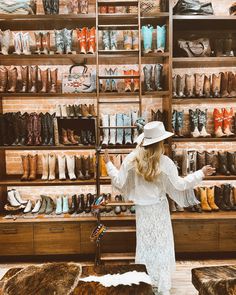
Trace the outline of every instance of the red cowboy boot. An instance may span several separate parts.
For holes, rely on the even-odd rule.
[[[128,79],[124,79],[125,85],[125,92],[130,92],[132,91],[131,84],[131,78],[126,78]],[[124,70],[124,75],[132,75],[132,70]]]
[[[234,114],[233,112],[233,108],[227,109],[228,108],[224,108],[222,109],[223,113],[223,131],[226,135],[228,138],[228,136],[232,136],[235,134],[231,132],[232,126],[232,119]]]
[[[87,49],[88,49],[87,53],[94,54],[96,50],[96,31],[95,27],[92,27],[89,31],[88,29],[87,44]]]
[[[87,52],[87,46],[88,32],[88,28],[86,27],[81,28],[83,29],[76,29],[77,33],[77,37],[80,44],[80,53],[82,54],[86,54]]]
[[[214,128],[215,136],[218,137],[223,137],[226,135],[223,132],[223,112],[219,109],[215,108],[213,113],[214,121]]]

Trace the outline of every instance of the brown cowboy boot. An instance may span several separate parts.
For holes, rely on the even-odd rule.
[[[75,139],[74,134],[74,130],[68,129],[67,132],[68,139],[73,145],[77,145],[78,143],[79,142]]]
[[[185,97],[185,94],[184,94],[186,82],[185,75],[181,76],[182,75],[177,75],[176,80],[176,88],[177,96],[180,97]]]
[[[229,73],[227,72],[223,73],[222,71],[221,74],[221,97],[227,97],[229,96],[228,89]]]
[[[0,70],[0,93],[6,92],[7,85],[8,79],[8,71],[6,67],[1,67]]]
[[[96,117],[96,113],[94,104],[89,104],[89,113],[92,117]]]
[[[48,32],[43,32],[42,35],[42,45],[43,51],[42,49],[42,54],[48,55],[50,52],[50,33]]]
[[[203,168],[206,164],[206,155],[205,151],[201,152],[198,152],[197,150],[197,170],[199,170]]]
[[[27,92],[28,84],[28,66],[21,66],[21,71],[22,83],[22,87],[20,91],[21,92]]]
[[[204,85],[203,87],[204,97],[206,97],[210,98],[211,96],[211,77],[206,75],[205,76]]]
[[[207,187],[207,200],[210,207],[213,211],[219,211],[219,209],[217,205],[216,206],[214,197],[215,193],[215,187],[213,186],[211,187]]]
[[[186,89],[185,87],[186,93],[186,97],[193,97],[194,95],[194,90],[195,80],[193,75],[186,74],[185,77],[185,81]]]
[[[40,91],[41,93],[45,93],[47,92],[48,84],[48,73],[49,73],[48,69],[44,70],[40,69],[40,75],[41,79],[42,87]]]
[[[130,92],[132,91],[131,84],[131,78],[126,78],[128,79],[124,79],[125,85],[125,92]],[[128,75],[128,76],[132,75],[132,70],[124,70],[124,75]]]
[[[35,180],[37,175],[37,154],[35,155],[29,155],[29,160],[30,174],[28,179],[31,180]]]
[[[17,92],[16,91],[17,83],[17,79],[18,75],[17,68],[12,66],[12,67],[9,68],[8,73],[8,81],[9,87],[8,92],[13,93]]]
[[[36,66],[30,66],[29,75],[30,73],[29,82],[29,92],[32,93],[36,93],[37,91],[37,81],[38,67]]]
[[[79,180],[83,180],[84,178],[84,176],[82,172],[82,156],[76,156],[75,160],[76,162],[76,173],[77,177]]]
[[[89,173],[91,176],[91,178],[95,176],[95,157],[94,156],[90,156],[89,172]]]
[[[66,130],[62,128],[62,135],[61,136],[62,140],[62,144],[65,145],[71,145],[72,144],[68,139],[67,135],[67,131]]]
[[[42,33],[40,32],[36,32],[34,33],[35,35],[36,51],[34,52],[37,54],[41,54],[42,44]]]
[[[91,117],[91,113],[90,115],[88,107],[86,104],[82,104],[81,107],[82,117]]]
[[[220,97],[221,81],[221,74],[220,72],[217,76],[217,74],[213,74],[212,77],[212,89],[213,97]]]
[[[204,85],[204,81],[205,75],[203,74],[196,73],[195,76],[195,93],[196,97],[203,97]]]
[[[236,95],[236,75],[234,73],[230,72],[228,74],[229,79],[228,80],[228,87],[229,97],[235,97]]]
[[[23,155],[21,156],[22,162],[23,174],[21,178],[22,181],[24,181],[28,180],[29,174],[29,155]]]
[[[37,146],[42,144],[41,129],[41,119],[39,115],[35,113],[33,115],[33,126],[34,140],[34,144]]]
[[[91,179],[91,175],[89,173],[90,169],[89,171],[90,165],[90,158],[89,156],[85,156],[82,161],[82,169],[84,177],[84,179],[89,180],[87,179]]]
[[[33,135],[34,135],[33,130],[33,123],[34,117],[33,119],[33,114],[30,114],[29,116],[26,125],[27,123],[26,127],[27,125],[27,141],[26,145],[32,145],[34,144],[34,140]]]
[[[57,92],[57,88],[58,74],[58,69],[54,69],[56,70],[50,70],[50,91],[48,92],[52,93],[56,93]]]

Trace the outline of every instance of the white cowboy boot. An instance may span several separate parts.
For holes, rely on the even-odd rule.
[[[74,155],[66,155],[67,169],[69,176],[70,180],[74,180],[76,179],[75,172],[75,159]]]
[[[23,54],[25,55],[29,55],[31,54],[30,47],[30,36],[28,32],[24,33],[22,33],[22,44]]]
[[[41,200],[39,200],[41,199],[37,200],[35,205],[32,211],[32,213],[38,213],[40,209],[41,205]]]
[[[26,214],[27,213],[31,212],[32,208],[32,204],[31,200],[28,200],[27,204],[23,212],[24,213]]]
[[[14,190],[11,190],[7,192],[7,199],[11,206],[15,207],[19,207],[21,204],[21,203],[17,201],[15,197]]]
[[[103,138],[102,145],[108,145],[109,139],[109,130],[110,129],[107,128],[103,129]],[[109,127],[109,115],[107,114],[102,114],[102,126],[105,127]]]
[[[56,162],[56,158],[55,154],[49,154],[49,180],[55,180],[55,176]]]
[[[48,154],[43,154],[42,157],[42,175],[41,179],[44,180],[48,180],[49,168],[49,163]]]
[[[22,199],[20,194],[19,191],[15,190],[14,191],[13,189],[15,198],[20,204],[24,205],[27,204],[27,201]]]
[[[111,145],[115,145],[116,141],[116,129],[114,128],[110,128],[110,135],[109,144]],[[116,115],[110,115],[110,127],[116,127]]]
[[[59,178],[61,180],[66,180],[65,170],[66,166],[66,160],[65,155],[58,155],[58,162]]]
[[[14,53],[18,55],[21,55],[22,53],[22,33],[20,32],[15,33],[13,32],[14,43],[15,51]]]

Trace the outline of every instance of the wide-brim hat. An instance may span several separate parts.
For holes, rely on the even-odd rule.
[[[138,136],[138,137],[135,142],[138,144],[142,144],[144,147],[164,140],[174,135],[175,134],[167,131],[166,132],[163,122],[159,121],[148,122],[144,127],[144,132]]]

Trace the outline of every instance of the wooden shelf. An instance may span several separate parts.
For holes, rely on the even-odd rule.
[[[159,98],[157,97],[169,96],[170,94],[170,92],[165,90],[161,91],[158,91],[144,92],[142,98],[145,98],[143,99],[148,98],[146,99],[150,98],[154,98],[156,97]]]
[[[43,180],[39,179],[31,181],[21,181],[20,178],[18,178],[14,179],[9,177],[10,178],[6,179],[0,180],[0,185],[13,186],[59,186],[78,185],[94,185],[96,184],[96,180],[95,179],[87,180],[73,180],[73,181],[68,179],[66,180],[61,180],[57,179],[52,181],[47,180]]]
[[[169,52],[165,52],[163,53],[159,52],[143,53],[142,51],[142,60],[146,58],[156,58],[160,57],[164,58],[169,57],[170,53],[169,55]]]
[[[101,6],[105,5],[112,6],[138,6],[138,0],[127,0],[129,1],[123,0],[112,0],[114,1],[106,0],[98,0],[98,5]]]
[[[106,234],[111,233],[134,233],[136,232],[136,228],[131,226],[123,226],[121,227],[108,227],[106,231]]]
[[[204,180],[214,180],[212,181],[217,180],[226,180],[224,181],[236,180],[236,175],[224,176],[226,175],[217,175],[215,176],[209,176],[204,178]]]
[[[107,56],[107,54],[110,58],[110,55],[115,56],[113,57],[119,58],[125,55],[126,57],[127,55],[136,56],[139,52],[139,50],[128,50],[122,49],[119,49],[115,50],[98,50],[99,56],[99,58],[105,56]]]
[[[172,101],[173,104],[196,104],[213,103],[221,103],[225,102],[228,103],[232,102],[236,102],[236,97],[232,98],[208,98],[203,97],[199,98],[173,98]]]
[[[0,22],[5,21],[15,21],[13,22],[20,21],[27,21],[31,22],[36,20],[45,21],[59,21],[63,20],[74,21],[72,20],[77,21],[80,19],[81,19],[84,21],[91,19],[96,20],[96,14],[94,13],[91,13],[87,14],[76,14],[78,15],[72,14],[61,14],[55,15],[57,14],[51,15],[26,15],[6,14],[0,14]]]
[[[71,145],[66,145],[68,146],[63,145],[57,146],[44,146],[40,145],[42,146],[0,146],[0,150],[90,150],[94,149],[95,151],[95,146],[81,146],[75,145],[77,146]]]
[[[114,24],[98,25],[98,29],[101,30],[108,30],[112,29],[117,30],[130,30],[135,29],[133,30],[138,30],[139,27],[138,24],[130,23],[128,24]]]
[[[22,98],[22,97],[27,98],[51,98],[49,97],[53,98],[57,97],[58,98],[76,98],[83,99],[81,98],[88,99],[96,99],[96,93],[27,93],[21,92],[23,93],[0,93],[0,97],[1,97]]]
[[[162,12],[158,13],[154,15],[146,14],[142,13],[141,18],[140,16],[141,20],[142,21],[149,20],[153,20],[163,18],[168,18],[170,14],[168,13],[170,12]]]
[[[229,137],[217,138],[211,137],[203,138],[205,137],[193,138],[192,137],[190,138],[185,137],[181,138],[176,138],[174,137],[172,138],[173,142],[234,142],[236,141],[236,137]]]
[[[138,14],[124,13],[107,13],[105,14],[98,14],[98,20],[100,24],[113,24],[111,25],[120,24],[126,24],[138,22]]]
[[[205,219],[206,221],[213,220],[231,220],[229,219],[235,220],[235,212],[233,211],[227,211],[229,212],[224,211],[220,211],[218,212],[204,212],[200,213],[190,212],[175,212],[171,214],[171,217],[172,221],[182,221],[184,222],[188,220],[204,221]]]
[[[111,261],[128,260],[134,260],[135,258],[135,253],[102,253],[101,256],[101,261]]]
[[[236,64],[236,57],[174,57],[173,60],[173,66],[174,68],[197,67],[202,67],[204,64],[204,67],[218,67],[223,66],[221,67],[231,66],[235,66]]]
[[[224,20],[224,21],[231,20],[236,20],[235,16],[227,15],[226,16],[220,15],[216,16],[218,15],[173,15],[173,20],[176,21],[174,20],[182,21],[180,20],[193,21],[205,20],[207,21]]]

